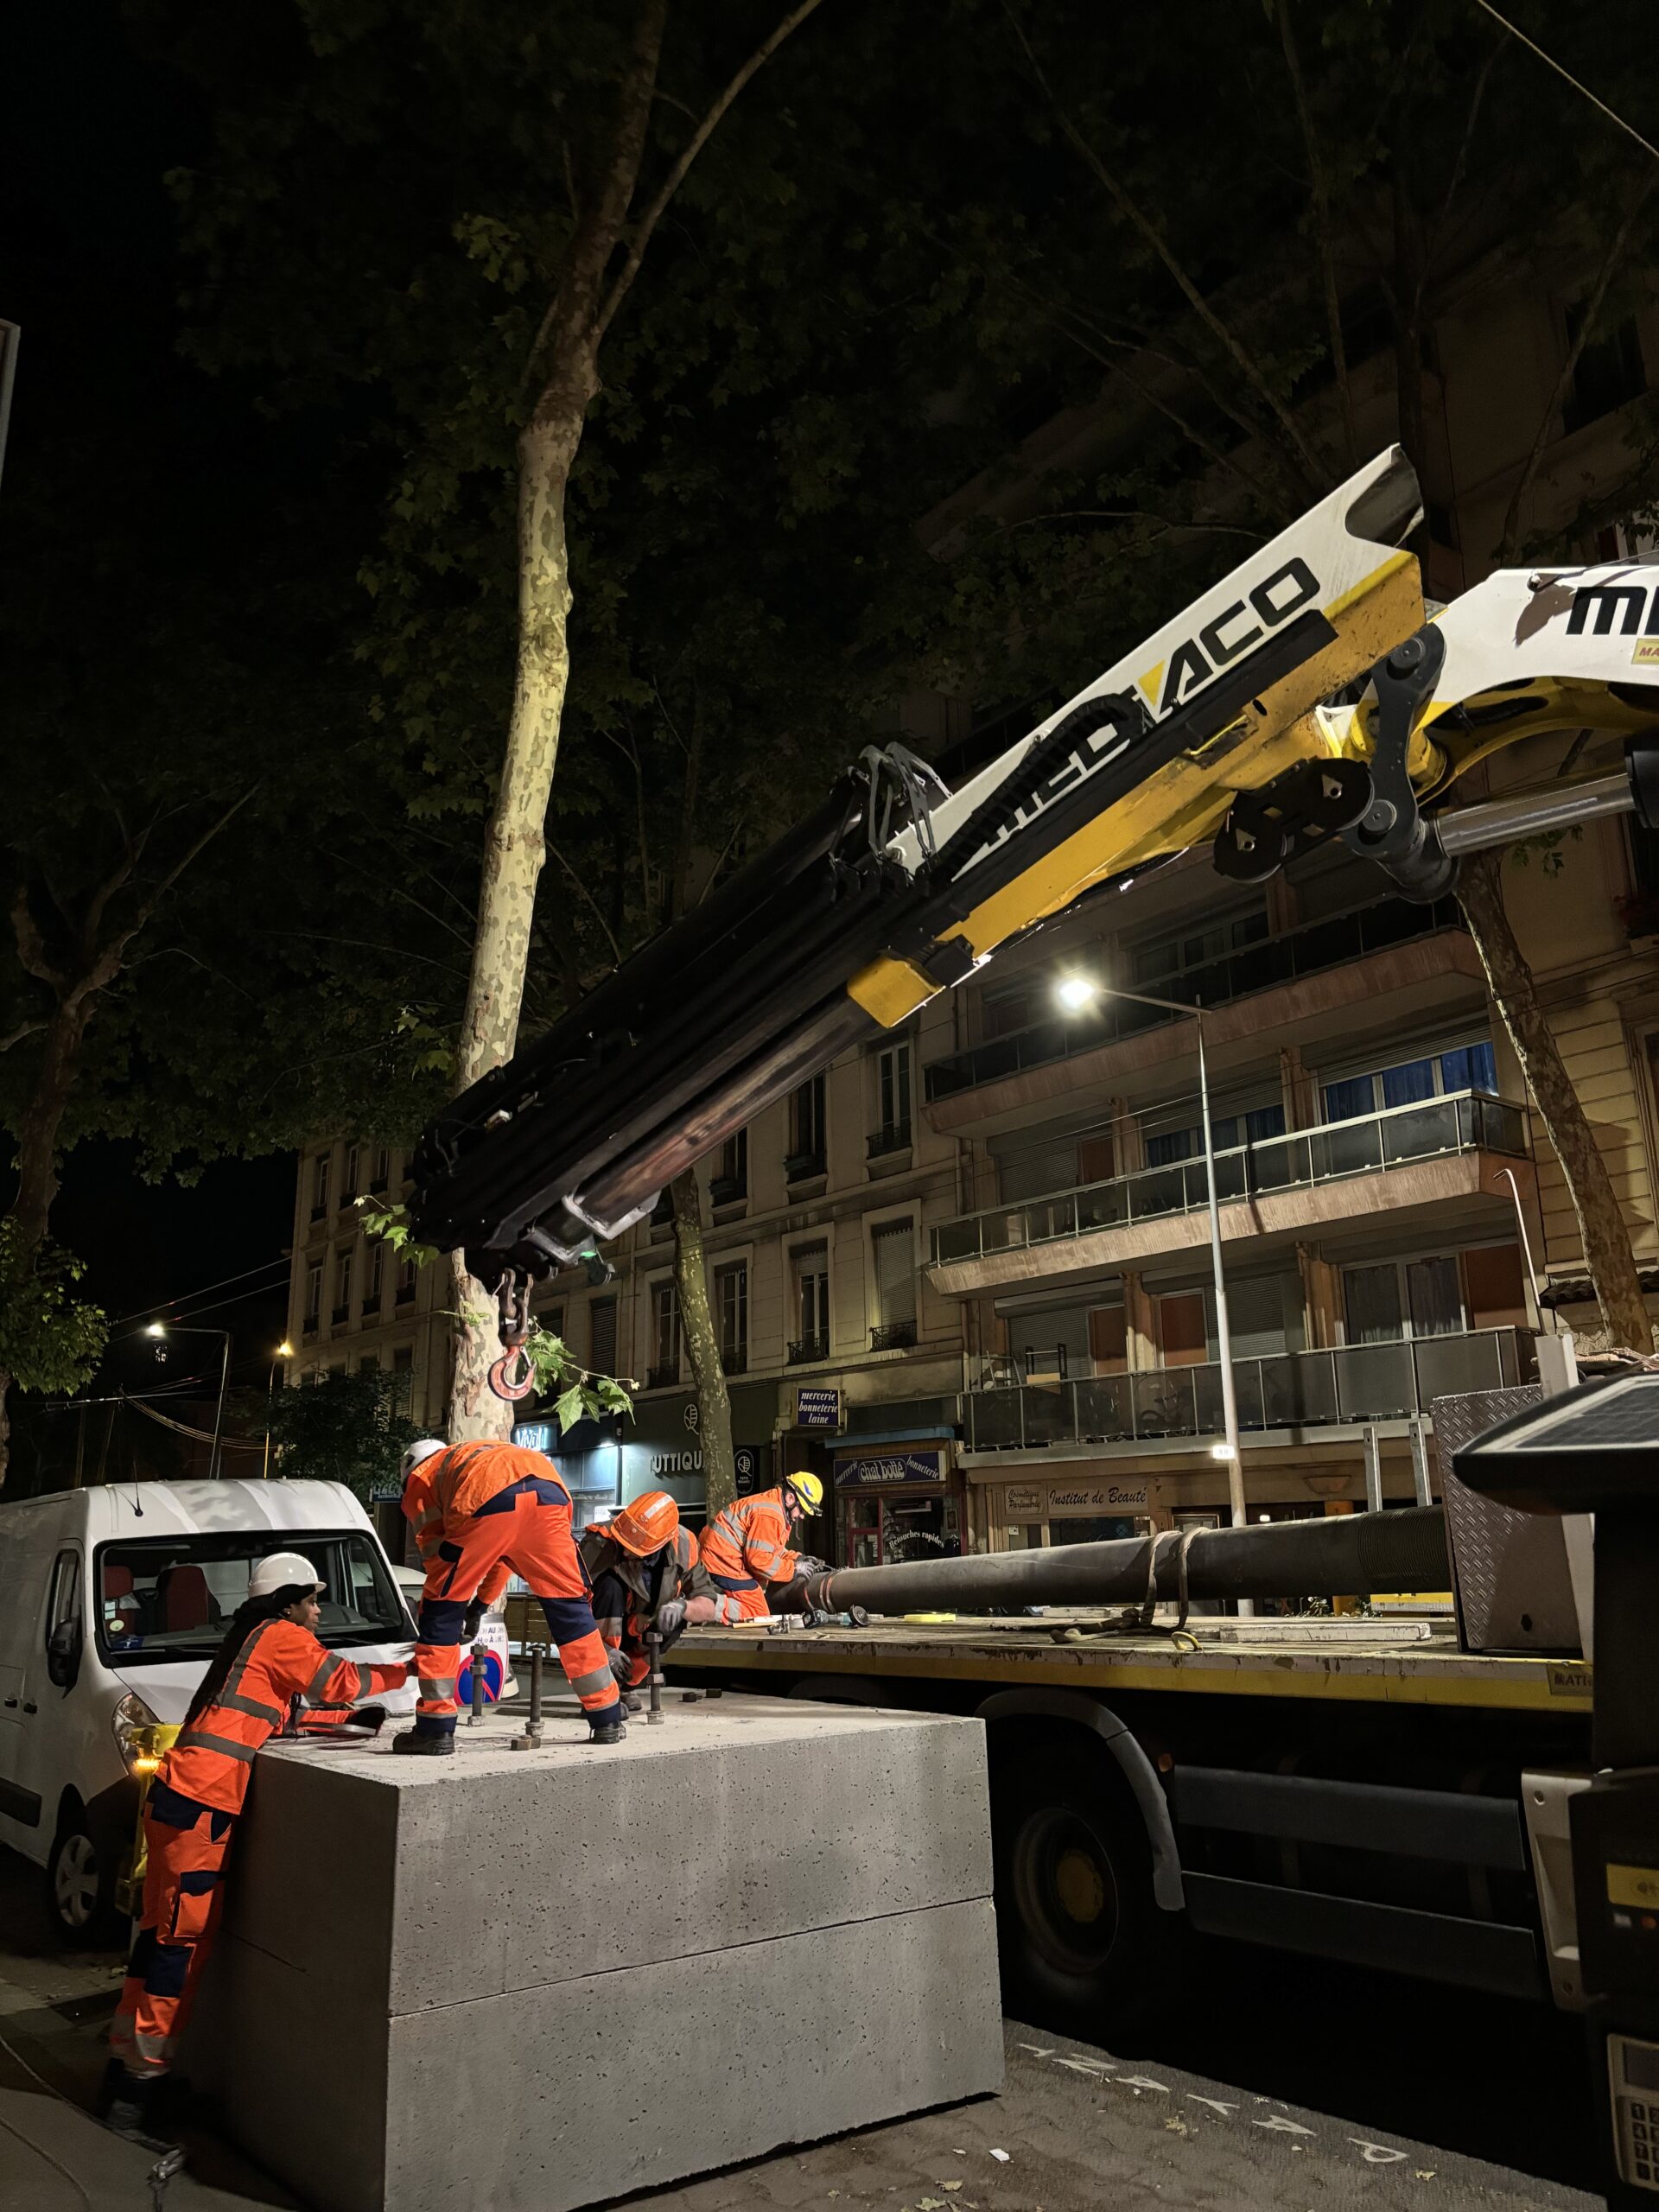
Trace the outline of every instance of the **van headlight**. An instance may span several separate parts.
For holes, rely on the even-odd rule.
[[[148,1732],[159,1725],[159,1718],[137,1694],[128,1693],[118,1701],[111,1716],[111,1727],[118,1749],[130,1775],[142,1777],[154,1772],[159,1762]]]

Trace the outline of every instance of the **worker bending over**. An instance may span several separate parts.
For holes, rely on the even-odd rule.
[[[801,1575],[824,1571],[824,1561],[790,1550],[791,1541],[804,1515],[818,1513],[824,1496],[821,1479],[809,1472],[787,1475],[779,1486],[732,1502],[705,1526],[700,1539],[700,1560],[717,1591],[736,1597],[743,1619],[761,1618],[770,1611],[767,1586],[778,1595]]]
[[[326,1649],[315,1635],[321,1585],[310,1561],[296,1553],[276,1553],[260,1560],[181,1726],[150,1783],[143,1816],[147,1862],[142,1910],[111,2038],[113,2058],[105,2087],[108,2123],[124,2135],[145,2136],[157,2085],[168,2071],[216,1932],[222,1909],[224,1867],[257,1750],[287,1723],[294,1700],[333,1712],[406,1682],[409,1664],[366,1665]]]
[[[677,1507],[667,1492],[653,1491],[645,1494],[582,1536],[578,1548],[592,1586],[592,1606],[598,1629],[628,1711],[639,1710],[638,1691],[651,1672],[646,1636],[656,1633],[665,1651],[690,1623],[733,1623],[743,1618],[739,1599],[717,1592],[697,1555],[695,1540],[680,1526]]]
[[[589,1721],[591,1743],[614,1744],[625,1734],[622,1706],[606,1649],[595,1627],[585,1573],[574,1541],[571,1497],[552,1463],[538,1452],[505,1442],[472,1441],[430,1449],[417,1444],[405,1456],[403,1510],[413,1525],[425,1573],[415,1660],[419,1687],[415,1727],[393,1739],[397,1752],[435,1755],[454,1753],[461,1644],[476,1637],[485,1609],[502,1593],[512,1573],[521,1576],[541,1603],[564,1671]]]

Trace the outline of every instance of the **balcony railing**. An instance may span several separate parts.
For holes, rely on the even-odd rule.
[[[412,1282],[405,1284],[400,1284],[396,1290],[394,1301],[396,1306],[402,1306],[414,1300],[416,1294],[416,1285]]]
[[[1446,899],[1428,906],[1393,899],[1248,947],[1203,966],[1148,980],[1144,987],[1168,998],[1211,1008],[1462,923],[1456,899]],[[1108,997],[1098,1012],[1076,1020],[1051,1019],[931,1063],[925,1069],[925,1093],[929,1102],[1086,1052],[1183,1018],[1169,1012]]]
[[[345,1324],[350,1317],[350,1304],[348,1300],[335,1305],[331,1311],[331,1324],[337,1326]]]
[[[912,1141],[912,1123],[906,1122],[885,1127],[870,1134],[867,1140],[867,1159],[874,1160],[911,1147]]]
[[[1429,1410],[1436,1396],[1511,1387],[1531,1378],[1535,1366],[1531,1337],[1510,1327],[1234,1361],[1234,1378],[1241,1432],[1402,1420]],[[1210,1363],[1084,1379],[1046,1388],[1031,1386],[969,1392],[962,1399],[964,1445],[974,1451],[1027,1449],[1071,1444],[1121,1444],[1224,1433],[1220,1366]]]
[[[678,1362],[654,1364],[647,1367],[646,1389],[651,1389],[670,1387],[677,1383],[680,1378]]]
[[[721,1175],[711,1179],[709,1185],[710,1205],[717,1206],[731,1204],[747,1197],[746,1178]]]
[[[790,1342],[787,1348],[787,1363],[792,1365],[812,1363],[825,1360],[829,1356],[829,1338],[827,1331]]]
[[[794,1153],[785,1157],[785,1165],[786,1183],[794,1183],[821,1176],[826,1173],[826,1156],[823,1148],[812,1152]]]
[[[913,1319],[874,1325],[870,1331],[871,1350],[876,1351],[908,1348],[917,1343],[917,1324]]]
[[[1478,1149],[1520,1157],[1526,1153],[1521,1109],[1487,1094],[1465,1091],[1219,1151],[1215,1157],[1217,1198],[1222,1205]],[[1207,1205],[1206,1165],[1200,1156],[1008,1206],[995,1208],[940,1224],[932,1232],[933,1263],[938,1265],[1059,1241],[1199,1210]]]

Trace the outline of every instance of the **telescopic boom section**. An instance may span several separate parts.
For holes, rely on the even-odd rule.
[[[667,1182],[858,1041],[896,1025],[982,966],[1008,939],[1063,912],[1090,890],[1207,841],[1224,876],[1255,882],[1333,836],[1378,863],[1412,896],[1436,898],[1451,886],[1457,859],[1419,803],[1441,801],[1460,772],[1501,747],[1555,728],[1641,734],[1656,721],[1659,603],[1641,569],[1499,572],[1426,625],[1416,559],[1401,547],[1421,513],[1415,475],[1397,448],[1382,454],[954,794],[901,747],[867,751],[813,816],[620,968],[549,1033],[466,1091],[428,1126],[413,1160],[412,1230],[422,1241],[466,1254],[483,1281],[543,1274],[570,1263],[647,1214]],[[1659,787],[1659,767],[1643,752],[1629,766],[1630,804]],[[1526,807],[1489,820],[1488,842],[1525,833]],[[1559,783],[1529,803],[1554,823],[1572,786]],[[1584,817],[1621,801],[1598,761],[1603,785],[1582,806]],[[1334,709],[1320,703],[1345,690],[1360,702]]]

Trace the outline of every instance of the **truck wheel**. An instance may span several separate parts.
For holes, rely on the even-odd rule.
[[[73,1810],[67,1813],[49,1854],[46,1870],[48,1908],[60,1938],[70,1945],[90,1948],[115,1942],[119,1934],[113,1898],[116,1870],[112,1853],[98,1844],[82,1812]]]
[[[1180,1923],[1157,1905],[1152,1889],[1150,1848],[1139,1810],[1116,1772],[1092,1744],[1070,1738],[1025,1749],[993,1765],[992,1820],[999,1948],[1006,2004],[1017,2018],[1095,2037],[1138,2025],[1163,2008],[1176,1995]]]

